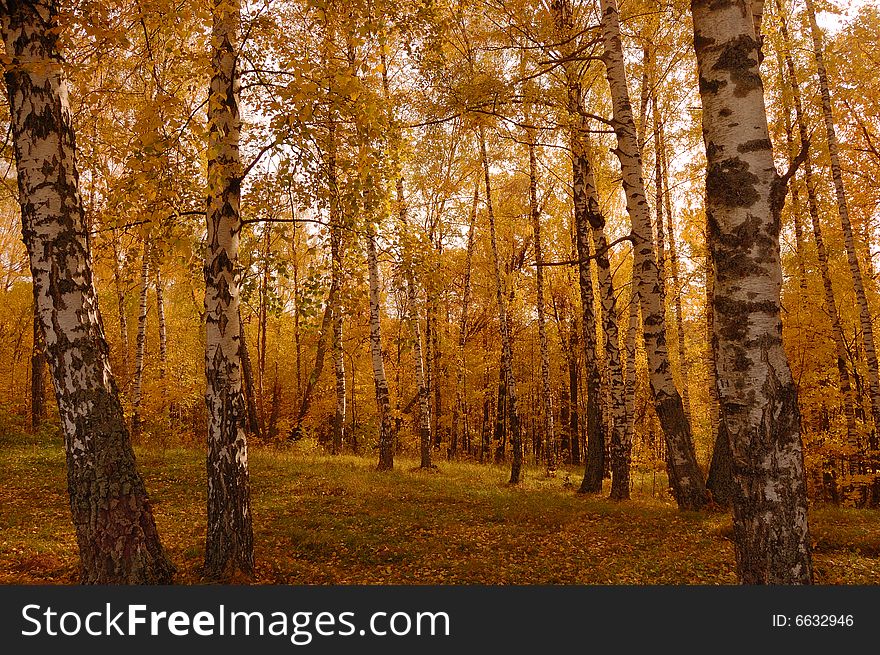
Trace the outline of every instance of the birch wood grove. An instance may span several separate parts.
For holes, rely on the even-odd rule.
[[[181,584],[876,584],[877,552],[871,521],[880,505],[880,377],[875,340],[880,304],[876,259],[880,253],[880,9],[873,1],[703,0],[669,4],[650,0],[458,0],[340,0],[69,2],[0,0],[0,58],[7,100],[0,107],[0,298],[0,583]]]

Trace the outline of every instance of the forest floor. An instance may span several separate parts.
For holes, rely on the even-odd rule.
[[[507,467],[440,461],[437,471],[419,471],[412,460],[397,458],[393,472],[376,473],[372,458],[323,455],[303,444],[289,450],[253,447],[250,456],[257,583],[343,584],[735,584],[730,518],[726,513],[680,513],[670,498],[651,497],[652,478],[635,473],[634,500],[618,504],[601,497],[577,495],[578,470],[562,471],[552,479],[535,467],[527,467],[524,484],[514,488],[507,485]],[[61,440],[0,435],[0,583],[76,583],[77,551],[69,513]],[[164,544],[178,570],[177,583],[199,583],[205,528],[205,472],[203,452],[194,448],[139,447],[135,448]],[[812,509],[811,520],[817,581],[829,584],[875,584],[880,582],[880,511],[823,507]]]

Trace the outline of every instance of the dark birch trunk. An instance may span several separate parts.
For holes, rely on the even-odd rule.
[[[40,323],[38,308],[35,306],[33,320],[33,343],[31,361],[31,402],[30,407],[31,429],[37,431],[45,418],[46,412],[45,402],[46,398],[45,377],[46,359],[45,346]]]

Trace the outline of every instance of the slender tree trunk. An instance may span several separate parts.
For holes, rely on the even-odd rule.
[[[550,357],[546,326],[544,299],[544,280],[543,251],[541,235],[541,213],[537,197],[537,166],[534,130],[530,130],[528,150],[529,160],[529,201],[534,240],[535,258],[537,263],[536,270],[536,306],[541,364],[541,393],[543,397],[543,435],[544,455],[547,476],[554,476],[557,468],[556,453],[556,438],[554,420],[554,411],[552,399]]]
[[[29,255],[36,309],[43,335],[64,434],[70,504],[80,555],[82,583],[170,584],[174,570],[161,545],[144,485],[137,468],[117,389],[109,364],[108,350],[92,277],[90,245],[79,189],[73,122],[57,47],[59,31],[55,2],[18,2],[0,1],[0,33],[5,45],[7,91],[22,218],[22,236]]]
[[[244,427],[246,416],[242,379],[242,337],[239,310],[239,291],[236,271],[241,227],[240,202],[241,163],[239,150],[240,122],[238,103],[239,87],[237,61],[239,46],[240,0],[215,0],[212,7],[213,25],[211,43],[211,77],[208,108],[208,149],[207,248],[205,268],[206,364],[208,423],[208,455],[207,460],[208,498],[205,574],[210,579],[230,579],[239,571],[251,575],[254,567],[253,539],[246,437]]]
[[[415,291],[414,282],[408,280],[407,285],[409,297],[409,322],[413,334],[416,377],[419,405],[419,425],[421,468],[426,469],[432,468],[431,453],[431,427],[430,400],[424,364],[422,337],[419,314],[416,304],[417,300]]]
[[[142,418],[141,413],[143,389],[143,380],[145,365],[146,331],[148,308],[149,270],[149,244],[145,242],[143,252],[140,283],[138,325],[136,339],[136,349],[135,370],[132,399],[133,408],[131,433],[133,438],[139,437],[142,429]]]
[[[596,252],[596,260],[602,305],[602,317],[605,347],[610,385],[610,407],[612,419],[610,441],[610,453],[612,476],[610,497],[615,500],[629,499],[631,457],[632,445],[631,433],[626,430],[627,419],[626,396],[619,341],[617,297],[610,265],[607,241],[604,230],[605,220],[597,204],[590,213],[591,224]]]
[[[115,230],[114,229],[112,241],[114,268],[114,285],[117,298],[117,302],[123,369],[120,377],[122,381],[121,384],[124,388],[131,369],[130,362],[130,346],[128,332],[128,324],[126,306],[126,295],[123,283],[121,278],[122,274],[119,261],[119,257]]]
[[[707,156],[706,196],[710,254],[715,276],[714,306],[722,416],[732,452],[735,486],[733,498],[734,532],[739,578],[745,584],[810,584],[812,571],[797,391],[782,345],[779,297],[782,283],[779,232],[787,179],[780,177],[774,166],[759,69],[759,43],[747,0],[735,0],[722,6],[709,0],[692,0],[694,38],[703,111],[702,120]]]
[[[390,398],[386,376],[382,348],[381,323],[381,283],[379,277],[378,257],[375,239],[375,233],[371,226],[368,230],[367,239],[367,251],[369,286],[370,322],[370,348],[374,379],[378,418],[379,418],[379,453],[378,470],[392,470],[394,461],[394,446],[396,439],[394,426],[391,415]]]
[[[687,361],[686,356],[682,302],[683,286],[680,278],[677,246],[669,185],[669,176],[665,132],[662,120],[658,127],[658,135],[659,155],[661,162],[661,179],[663,187],[663,199],[667,224],[669,273],[672,286],[673,302],[673,307],[676,324],[676,340],[682,401],[684,410],[689,422],[692,422]]]
[[[506,391],[510,423],[512,458],[510,484],[518,484],[521,480],[521,473],[523,458],[523,447],[520,426],[516,381],[513,372],[513,360],[511,338],[497,243],[494,212],[492,202],[489,163],[485,140],[485,130],[481,125],[479,130],[481,155],[486,192],[487,214],[490,230],[490,238],[493,256],[496,291],[502,347],[502,369]]]
[[[167,418],[168,403],[167,384],[167,368],[168,360],[167,337],[167,329],[165,313],[164,292],[164,282],[158,264],[158,259],[154,254],[153,268],[154,280],[154,285],[156,290],[157,316],[159,343],[159,376],[162,387],[161,391],[162,403],[162,414]]]
[[[333,300],[332,311],[332,349],[335,377],[336,402],[332,428],[332,441],[331,452],[338,455],[341,451],[345,440],[346,398],[346,385],[343,342],[343,307],[341,286],[342,282],[342,228],[338,194],[336,162],[337,151],[336,134],[336,122],[331,110],[331,116],[328,134],[328,181],[330,197],[331,286],[330,296]]]
[[[468,314],[471,292],[471,275],[474,246],[474,235],[479,197],[479,183],[475,186],[468,231],[465,275],[463,284],[462,311],[459,326],[459,332],[457,358],[456,395],[453,408],[451,454],[455,457],[460,443],[465,447],[466,435],[465,429],[466,411],[464,396],[465,391],[466,375],[465,349],[467,341]]]
[[[807,151],[803,162],[804,176],[807,194],[807,201],[823,285],[825,312],[830,319],[835,346],[841,398],[847,429],[847,438],[851,445],[858,446],[858,440],[851,383],[847,363],[848,354],[833,288],[828,255],[822,232],[819,205],[813,173],[811,157]],[[780,22],[780,29],[783,41],[789,84],[800,139],[803,144],[809,143],[808,129],[795,67],[790,51],[787,23],[781,3],[777,0]],[[793,138],[789,146],[789,158],[792,163],[797,156]],[[785,113],[789,114],[788,106],[784,105]],[[792,195],[797,188],[792,184]]]
[[[635,433],[635,402],[637,369],[636,364],[636,342],[640,329],[640,302],[633,282],[628,310],[628,326],[625,338],[625,345],[627,356],[625,372],[624,399],[626,414],[626,441],[632,445]]]
[[[722,508],[729,508],[732,502],[734,485],[732,455],[728,436],[724,423],[721,419],[718,385],[718,342],[715,330],[715,280],[714,269],[710,261],[706,263],[706,321],[707,335],[709,411],[709,434],[714,437],[714,442],[711,460],[707,478],[707,487],[715,504]]]
[[[565,65],[567,108],[570,122],[569,137],[572,160],[572,176],[575,244],[577,253],[582,317],[581,325],[585,356],[587,391],[587,451],[585,455],[585,473],[579,492],[584,493],[601,493],[604,470],[605,438],[605,426],[602,416],[601,393],[601,375],[598,363],[596,336],[596,317],[590,260],[591,214],[599,212],[589,153],[589,144],[584,115],[583,96],[578,72],[571,63]],[[552,6],[557,33],[563,42],[571,41],[574,30],[571,5],[567,0],[556,0]],[[570,57],[571,45],[564,47],[563,56]],[[573,450],[580,438],[576,433],[572,438]],[[604,219],[592,218],[597,225],[604,224]],[[575,397],[571,404],[578,402]]]
[[[242,380],[246,414],[244,424],[246,430],[249,434],[260,438],[262,434],[259,421],[256,400],[253,370],[250,354],[250,349],[247,344],[247,336],[240,310],[238,316],[240,328]]]
[[[419,407],[420,468],[427,469],[433,468],[431,457],[431,427],[430,400],[424,363],[422,336],[413,267],[407,236],[408,220],[404,193],[403,178],[398,176],[396,183],[398,210],[399,238],[403,243],[403,266],[407,297],[407,312],[406,319],[412,333],[413,339],[417,394]]]
[[[858,307],[867,364],[871,409],[875,432],[880,432],[880,377],[870,309],[868,303],[849,214],[841,167],[827,74],[824,62],[824,50],[822,33],[816,21],[813,0],[807,0],[806,4],[818,73],[819,86],[822,102],[822,113],[825,126],[838,212],[844,238],[844,243]]]
[[[323,368],[326,354],[328,337],[332,333],[333,315],[333,308],[335,304],[335,290],[331,287],[326,303],[317,344],[314,366],[307,380],[306,385],[301,397],[300,404],[288,437],[292,441],[300,438],[302,433],[302,424],[310,409],[315,387],[320,378]]]
[[[34,432],[41,426],[46,414],[45,402],[46,398],[45,378],[46,358],[45,346],[39,316],[39,308],[35,305],[33,315],[33,343],[31,361],[31,427]]]
[[[580,345],[580,332],[577,319],[573,314],[571,319],[570,346],[568,361],[569,387],[569,423],[568,427],[569,445],[569,461],[574,465],[581,465],[580,434],[580,371],[578,357],[578,353]]]
[[[652,393],[666,441],[674,495],[681,509],[701,509],[707,502],[705,483],[697,462],[691,435],[691,428],[672,377],[666,345],[666,332],[660,273],[654,251],[650,215],[645,195],[641,159],[629,98],[620,36],[619,17],[615,0],[601,0],[604,61],[611,94],[618,146],[615,152],[620,160],[628,212],[632,221],[632,233],[635,239],[635,258],[636,284],[643,315],[644,334]]]

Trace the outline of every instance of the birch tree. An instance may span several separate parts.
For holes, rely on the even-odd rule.
[[[240,200],[242,169],[239,148],[240,135],[238,58],[240,15],[239,0],[215,0],[212,6],[211,61],[211,79],[208,104],[208,152],[207,249],[205,266],[206,364],[208,423],[208,511],[205,553],[205,574],[212,579],[228,579],[238,573],[253,574],[254,562],[247,448],[244,426],[246,413],[242,385],[241,342],[243,338],[239,316],[238,253],[241,227]]]
[[[501,371],[503,376],[507,405],[509,413],[512,456],[510,484],[518,484],[521,480],[521,472],[523,460],[523,449],[516,382],[513,371],[513,355],[504,286],[498,252],[494,211],[491,192],[490,169],[486,146],[485,129],[481,124],[479,128],[480,150],[485,184],[487,215],[490,231],[490,238],[496,290],[496,295],[502,351],[501,358]]]
[[[617,137],[616,154],[620,162],[627,209],[631,219],[634,242],[634,261],[635,283],[641,305],[645,344],[648,360],[649,376],[655,407],[666,439],[670,483],[680,509],[701,509],[707,502],[705,483],[697,462],[691,434],[691,428],[679,393],[674,383],[668,357],[664,306],[661,287],[661,276],[654,250],[650,213],[645,193],[640,149],[633,118],[624,63],[616,0],[601,0],[601,25],[604,62],[612,99],[614,129]]]
[[[880,372],[877,355],[870,309],[864,287],[864,280],[857,252],[842,173],[838,144],[827,72],[824,61],[824,49],[822,32],[817,23],[813,0],[806,0],[807,15],[809,20],[821,100],[822,114],[825,129],[838,214],[844,238],[844,244],[859,311],[859,317],[867,365],[872,417],[875,431],[880,434]]]
[[[759,69],[759,43],[756,23],[745,0],[736,0],[722,5],[706,0],[694,0],[691,5],[701,100],[703,133],[707,156],[706,201],[710,256],[716,283],[713,305],[718,353],[720,410],[731,448],[735,485],[733,496],[734,533],[739,580],[747,584],[807,584],[813,580],[797,390],[781,342],[780,295],[782,280],[779,233],[788,175],[780,176],[774,165]]]
[[[79,184],[73,121],[58,48],[59,25],[56,2],[22,2],[0,1],[0,30],[7,60],[5,78],[8,95],[24,242],[28,252],[36,311],[45,341],[46,354],[54,383],[64,437],[70,505],[80,556],[80,580],[88,584],[169,584],[175,569],[164,552],[153,517],[151,505],[137,467],[113,374],[92,276],[90,246]]]

